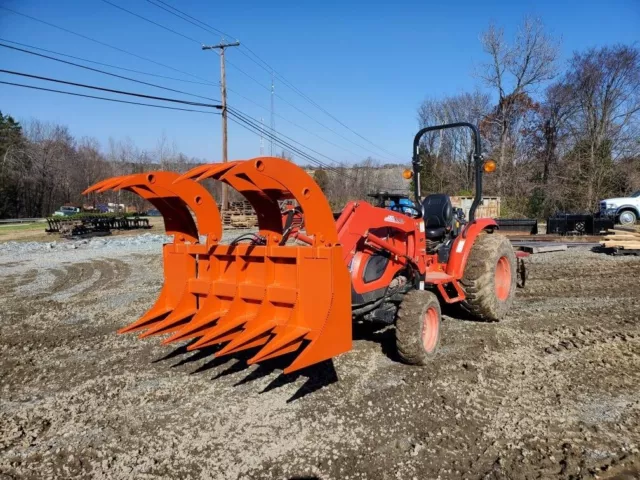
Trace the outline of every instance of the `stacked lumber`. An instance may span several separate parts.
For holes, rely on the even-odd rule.
[[[602,242],[600,242],[603,247],[624,250],[640,250],[640,232],[629,229],[613,228],[615,229],[609,229]]]

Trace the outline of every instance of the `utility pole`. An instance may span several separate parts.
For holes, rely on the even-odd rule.
[[[222,43],[210,46],[202,45],[202,50],[219,50],[220,59],[221,77],[220,85],[221,89],[222,119],[222,161],[223,163],[227,162],[227,105],[225,63],[225,49],[229,47],[235,47],[240,46],[240,42],[237,41],[232,43]],[[227,185],[223,183],[222,188],[221,211],[226,211],[228,206],[228,198]]]

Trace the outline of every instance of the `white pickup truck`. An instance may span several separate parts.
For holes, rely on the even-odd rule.
[[[605,199],[600,201],[600,214],[614,218],[616,222],[622,225],[634,225],[640,217],[640,191],[637,191],[628,197],[624,197]]]

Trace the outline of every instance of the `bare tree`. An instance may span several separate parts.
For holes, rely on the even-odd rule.
[[[514,163],[517,157],[515,149],[518,122],[532,105],[531,93],[542,84],[554,78],[556,74],[556,62],[559,50],[557,42],[545,32],[542,22],[538,19],[528,17],[523,20],[512,45],[504,39],[504,31],[492,24],[482,36],[481,40],[485,53],[490,56],[490,61],[482,65],[480,76],[488,86],[492,88],[497,96],[497,105],[492,113],[484,122],[485,128],[495,139],[495,157],[498,165],[497,190],[502,194],[504,179],[508,173],[504,168],[508,162]]]
[[[576,139],[574,150],[575,165],[581,178],[585,185],[584,200],[584,208],[593,208],[599,197],[603,196],[612,185],[612,164],[615,159],[639,154],[638,134],[640,107],[640,51],[635,47],[617,45],[574,54],[565,81],[570,86],[575,102],[577,113],[572,119],[573,132]]]
[[[424,137],[422,145],[424,171],[421,177],[423,190],[447,192],[454,194],[464,191],[469,191],[473,189],[474,169],[473,155],[474,151],[474,145],[470,131],[466,129],[450,129],[437,131]],[[470,122],[479,125],[489,113],[491,109],[490,96],[477,90],[472,93],[465,93],[437,100],[425,100],[418,109],[418,120],[421,127],[438,124],[458,122]]]

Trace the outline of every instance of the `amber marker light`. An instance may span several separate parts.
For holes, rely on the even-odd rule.
[[[483,169],[485,173],[492,173],[496,170],[497,166],[496,162],[493,160],[486,160],[483,165]]]

